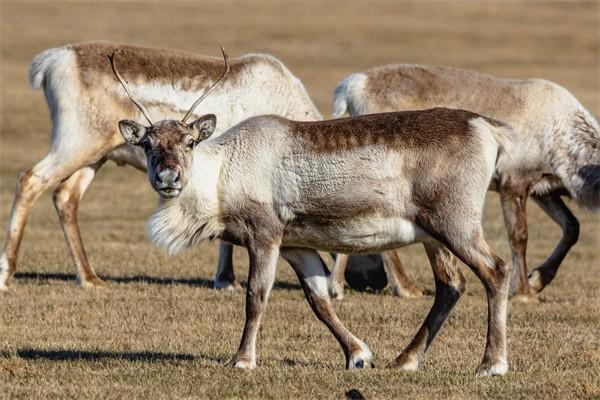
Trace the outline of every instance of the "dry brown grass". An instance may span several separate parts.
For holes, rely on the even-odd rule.
[[[541,296],[540,304],[511,304],[509,339],[510,374],[498,379],[474,379],[474,371],[484,350],[485,306],[482,287],[468,271],[468,290],[437,339],[422,370],[413,374],[378,368],[359,372],[343,371],[343,355],[332,336],[309,310],[290,268],[282,263],[259,338],[259,369],[249,372],[221,367],[237,347],[243,322],[243,293],[222,293],[210,289],[218,248],[210,243],[170,260],[147,242],[143,224],[156,202],[143,173],[110,165],[103,168],[81,206],[81,224],[92,264],[111,285],[108,290],[88,291],[75,288],[73,271],[48,193],[39,200],[28,225],[20,259],[20,276],[13,290],[0,296],[0,398],[67,397],[105,398],[256,397],[341,398],[353,388],[368,398],[476,398],[600,398],[600,307],[598,250],[600,229],[597,220],[580,213],[582,237],[565,262],[555,282]],[[457,2],[342,2],[260,2],[160,3],[2,2],[2,74],[0,203],[2,224],[7,220],[16,174],[42,157],[48,149],[50,123],[41,93],[30,92],[26,78],[29,61],[39,50],[75,41],[106,39],[178,48],[218,55],[218,44],[224,44],[232,55],[259,50],[277,55],[304,81],[323,113],[330,114],[330,94],[336,82],[349,73],[379,64],[402,61],[459,66],[514,77],[544,77],[565,85],[596,115],[600,114],[599,83],[599,3],[595,2]],[[346,324],[373,347],[378,367],[393,359],[415,332],[433,298],[406,301],[384,295],[350,292],[336,307]],[[532,204],[529,217],[530,234],[529,259],[531,267],[541,262],[561,236],[558,228]],[[487,208],[486,228],[492,246],[509,258],[497,197],[491,193]],[[419,286],[432,291],[431,273],[420,246],[407,248],[405,258]],[[235,259],[240,276],[246,275],[246,257],[239,249]]]

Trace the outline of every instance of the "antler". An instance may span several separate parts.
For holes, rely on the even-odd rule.
[[[110,55],[108,55],[112,69],[114,73],[126,92],[131,101],[137,106],[143,115],[152,126],[154,124],[149,116],[148,112],[142,104],[138,100],[134,98],[128,87],[126,83],[116,68],[114,62],[114,52]]]
[[[230,69],[229,62],[229,58],[224,48],[222,46],[221,49],[224,58],[225,70],[221,76],[196,100],[181,121],[183,124],[188,119],[196,107],[212,92],[225,77],[228,73]]]

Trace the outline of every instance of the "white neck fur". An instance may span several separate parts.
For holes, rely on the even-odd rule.
[[[162,201],[147,222],[147,228],[150,239],[156,245],[166,250],[169,255],[174,255],[185,249],[218,235],[223,231],[224,227],[220,219],[220,208],[218,192],[218,183],[223,161],[223,155],[218,146],[211,145],[212,140],[209,140],[198,145],[194,152],[189,172],[188,183],[177,198]]]

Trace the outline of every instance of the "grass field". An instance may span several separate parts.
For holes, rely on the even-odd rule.
[[[104,290],[82,290],[75,286],[74,273],[49,193],[40,198],[29,221],[21,251],[18,277],[11,291],[0,294],[0,398],[203,398],[207,397],[294,398],[344,398],[360,393],[366,398],[600,398],[600,225],[597,218],[574,210],[581,222],[581,236],[552,285],[541,294],[539,304],[511,303],[509,335],[510,374],[500,378],[477,379],[473,376],[484,349],[486,312],[483,287],[466,268],[468,289],[432,346],[422,370],[411,374],[382,368],[353,372],[343,370],[343,354],[331,334],[311,313],[291,268],[282,262],[258,340],[258,369],[244,372],[222,367],[238,346],[244,315],[242,291],[225,293],[211,289],[217,253],[216,243],[207,243],[176,258],[168,258],[148,243],[143,225],[157,202],[144,174],[110,164],[100,171],[80,208],[80,222],[91,263],[110,286]],[[249,52],[268,52],[277,55],[304,82],[323,114],[330,115],[330,95],[336,83],[349,73],[384,63],[409,62],[458,66],[510,77],[538,77],[553,80],[570,89],[593,114],[600,115],[600,2],[379,2],[187,2],[177,3],[1,1],[1,58],[0,222],[6,225],[17,173],[33,165],[48,151],[50,122],[42,93],[32,92],[27,83],[28,62],[41,50],[71,42],[101,39],[177,48],[217,56],[220,43],[234,56]],[[384,367],[409,342],[432,303],[433,279],[422,247],[413,245],[404,251],[406,262],[419,287],[430,294],[419,300],[400,300],[388,294],[349,292],[335,308],[350,329],[372,346],[377,367]],[[530,203],[528,263],[534,268],[549,254],[560,237],[560,229]],[[488,195],[485,225],[490,244],[508,261],[509,255],[497,194]],[[236,250],[235,261],[240,278],[245,281],[247,265],[246,251]]]

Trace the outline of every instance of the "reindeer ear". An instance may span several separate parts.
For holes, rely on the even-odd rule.
[[[128,120],[123,120],[118,122],[120,132],[127,143],[134,145],[137,145],[144,136],[146,132],[146,127],[134,121]]]
[[[208,139],[216,128],[216,116],[213,114],[207,114],[194,121],[187,126],[194,131],[195,141],[197,142]]]

